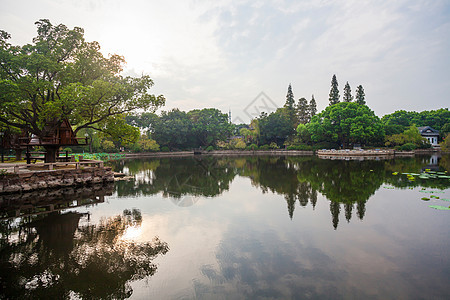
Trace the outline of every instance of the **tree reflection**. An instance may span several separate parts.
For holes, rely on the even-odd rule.
[[[134,160],[127,163],[120,162],[116,167],[136,177],[135,181],[117,183],[118,196],[134,195],[138,194],[151,195],[162,192],[163,196],[175,199],[174,203],[182,203],[179,205],[192,205],[195,201],[182,202],[182,197],[188,195],[213,197],[229,189],[230,184],[236,175],[250,178],[252,185],[261,189],[263,193],[271,192],[283,195],[286,202],[288,215],[292,220],[297,204],[305,208],[309,203],[314,210],[316,206],[318,193],[326,197],[330,202],[329,206],[333,228],[337,229],[341,213],[348,223],[355,216],[362,220],[366,212],[366,202],[380,187],[384,182],[400,188],[419,186],[438,188],[444,189],[450,187],[450,182],[446,180],[434,180],[430,181],[419,179],[411,181],[404,176],[394,176],[392,172],[412,172],[419,173],[425,168],[429,168],[429,157],[423,156],[417,156],[413,158],[397,158],[390,160],[367,160],[357,161],[335,160],[326,160],[315,157],[283,156],[218,157],[208,156],[199,157],[170,158],[143,160]],[[438,160],[440,165],[430,167],[441,169],[448,165],[448,158]]]
[[[122,215],[101,220],[97,225],[89,224],[79,226],[80,219],[88,217],[79,213],[53,213],[43,218],[35,218],[29,222],[15,227],[12,221],[8,224],[3,224],[2,229],[8,229],[8,233],[2,232],[2,241],[0,251],[0,282],[2,287],[0,297],[5,299],[25,297],[30,298],[64,299],[73,296],[90,299],[118,298],[122,299],[130,296],[133,292],[129,282],[151,276],[156,272],[157,268],[153,261],[158,255],[168,253],[168,245],[156,238],[152,242],[140,243],[125,240],[123,236],[128,228],[140,226],[142,221],[140,210],[124,210]]]
[[[210,156],[206,157],[176,158],[167,158],[148,161],[143,160],[140,166],[134,162],[130,164],[134,167],[129,169],[129,173],[135,176],[135,181],[125,182],[119,182],[117,185],[117,191],[119,196],[135,195],[136,194],[151,195],[162,192],[165,197],[179,198],[186,195],[214,197],[229,189],[229,185],[236,175],[234,168],[230,168],[228,164],[224,164],[223,161]],[[155,168],[148,169],[148,164]]]

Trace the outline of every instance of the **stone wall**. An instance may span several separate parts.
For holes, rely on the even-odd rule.
[[[31,171],[15,174],[11,173],[0,175],[0,194],[9,193],[25,192],[42,189],[67,187],[70,186],[80,186],[110,182],[114,182],[114,174],[110,167],[87,167],[89,168],[77,169],[63,169],[57,170]]]

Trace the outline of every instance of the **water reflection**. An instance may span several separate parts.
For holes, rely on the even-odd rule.
[[[10,219],[1,221],[0,268],[0,298],[5,299],[29,298],[64,299],[74,296],[89,299],[122,299],[131,296],[133,291],[130,282],[152,276],[158,268],[152,261],[159,255],[167,253],[168,245],[157,238],[150,242],[138,244],[123,237],[129,228],[138,228],[142,221],[141,212],[136,209],[123,211],[122,215],[102,219],[98,224],[90,224],[89,215],[76,212],[52,212],[44,216],[30,216],[19,221]]]
[[[56,211],[83,206],[95,205],[104,202],[105,196],[113,195],[114,187],[112,183],[81,187],[69,187],[58,189],[41,190],[22,193],[6,194],[0,195],[0,220],[21,217],[31,216],[41,214],[47,214],[51,212]]]
[[[199,196],[214,197],[229,189],[230,184],[236,176],[251,178],[252,185],[261,189],[264,194],[270,192],[283,195],[286,202],[288,215],[292,220],[297,203],[303,208],[310,204],[314,210],[316,205],[318,192],[330,200],[329,206],[333,229],[338,228],[342,211],[347,223],[355,216],[362,221],[366,213],[366,203],[383,184],[388,184],[398,188],[426,187],[444,189],[450,186],[450,180],[427,180],[419,179],[412,181],[403,176],[392,175],[396,172],[419,172],[430,167],[430,162],[434,163],[433,170],[448,170],[448,158],[420,156],[413,158],[399,158],[388,160],[361,160],[355,161],[319,159],[315,157],[267,157],[263,156],[245,157],[220,157],[205,156],[200,157],[173,158],[123,161],[114,163],[115,169],[135,176],[135,181],[117,183],[117,192],[119,196],[142,195],[153,195],[161,192],[164,197],[170,197],[175,204],[181,206],[189,206],[195,204]]]

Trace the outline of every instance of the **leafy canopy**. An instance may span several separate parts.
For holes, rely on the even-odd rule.
[[[368,106],[364,105],[360,105],[355,102],[340,102],[327,108],[319,114],[313,117],[310,123],[306,125],[313,141],[318,142],[326,141],[327,142],[337,142],[341,144],[345,147],[348,143],[376,143],[382,141],[384,137],[384,133],[382,124],[380,120]]]
[[[131,126],[120,120],[128,113],[136,109],[154,110],[165,103],[164,97],[151,95],[147,91],[153,86],[153,82],[147,74],[137,78],[120,76],[125,61],[123,57],[115,54],[106,58],[100,51],[100,45],[96,42],[87,42],[84,38],[84,29],[77,27],[70,29],[62,24],[52,25],[49,20],[43,19],[35,23],[37,27],[37,35],[30,44],[22,46],[13,46],[8,42],[10,35],[4,31],[0,31],[0,122],[14,128],[18,128],[41,137],[49,136],[66,118],[76,127],[75,132],[89,128],[109,133],[133,131]],[[137,139],[139,135],[134,132],[130,135]],[[114,130],[110,129],[114,123]]]

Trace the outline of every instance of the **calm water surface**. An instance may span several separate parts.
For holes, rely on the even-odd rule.
[[[114,169],[133,176],[133,180],[120,182],[107,186],[0,197],[1,220],[0,269],[0,299],[33,298],[56,298],[212,299],[449,299],[450,257],[450,211],[432,209],[429,205],[450,206],[450,178],[421,179],[400,173],[420,173],[427,169],[437,172],[450,171],[450,156],[436,157],[422,156],[401,159],[356,161],[323,160],[315,157],[196,157],[148,159],[118,161],[113,163]]]

